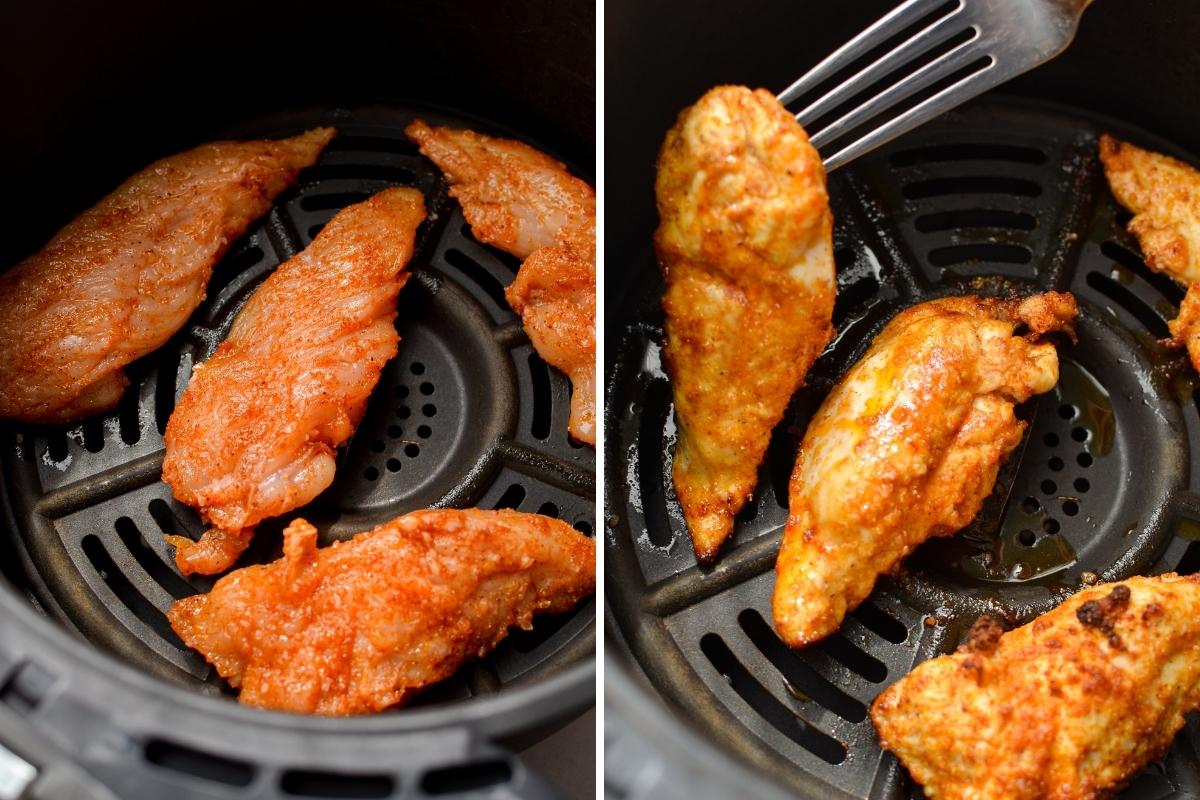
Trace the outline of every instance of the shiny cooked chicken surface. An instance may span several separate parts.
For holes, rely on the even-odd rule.
[[[159,161],[142,170],[65,227],[43,249],[0,276],[0,416],[41,423],[65,423],[114,408],[128,384],[123,367],[163,345],[180,328],[203,299],[212,270],[232,242],[269,209],[275,197],[294,182],[300,170],[314,163],[336,131],[323,127],[283,141],[213,142]]]
[[[1104,134],[1100,141],[1100,155],[1110,187],[1118,202],[1134,215],[1128,226],[1129,231],[1137,238],[1148,266],[1167,275],[1189,289],[1177,317],[1168,324],[1176,342],[1187,347],[1194,367],[1200,371],[1200,289],[1195,288],[1200,281],[1200,170],[1168,156],[1151,152]]]
[[[200,651],[236,689],[242,703],[279,710],[334,715],[367,713],[405,702],[413,692],[450,676],[464,661],[487,654],[505,637],[511,625],[529,629],[534,613],[564,613],[595,590],[595,542],[557,519],[511,511],[437,510],[410,513],[347,541],[316,549],[317,530],[303,520],[293,521],[284,532],[284,558],[269,565],[244,567],[219,580],[211,592],[179,600],[167,614],[172,627],[188,645]]]
[[[307,249],[278,267],[245,303],[225,341],[207,361],[198,365],[167,425],[163,477],[179,500],[196,508],[212,527],[198,543],[181,536],[171,537],[180,571],[211,574],[229,569],[250,541],[256,523],[305,504],[331,484],[335,473],[335,449],[352,436],[385,363],[398,352],[398,336],[393,325],[398,294],[408,277],[404,270],[412,255],[416,231],[425,216],[422,194],[413,188],[387,189],[336,214]]]
[[[446,175],[451,184],[450,194],[458,200],[476,238],[524,260],[516,278],[504,292],[510,305],[521,316],[524,328],[539,356],[568,375],[572,383],[570,434],[577,440],[596,445],[595,397],[596,263],[595,226],[595,194],[593,188],[570,174],[564,165],[522,142],[491,137],[470,131],[430,126],[418,119],[405,132]]]
[[[821,159],[796,120],[767,91],[725,86],[713,89],[681,114],[664,141],[658,160],[656,190],[660,224],[655,234],[655,245],[665,281],[665,364],[672,381],[679,434],[673,469],[674,482],[698,559],[711,561],[732,530],[735,516],[752,494],[770,436],[811,365],[831,338],[835,285],[831,217]]]
[[[1183,714],[1200,706],[1200,578],[1169,575],[1139,577],[1086,589],[1025,626],[1002,635],[998,623],[984,617],[958,652],[927,661],[879,695],[870,710],[883,747],[895,753],[931,800],[1012,800],[1097,798],[1109,796],[1151,761],[1162,756],[1185,721]]]
[[[1045,333],[1071,330],[1077,309],[1070,294],[1050,293],[1008,300],[969,296],[941,298],[902,311],[885,327],[862,358],[830,394],[808,426],[789,485],[789,517],[776,567],[773,613],[778,635],[791,646],[806,646],[835,632],[846,613],[867,598],[879,576],[895,568],[916,546],[930,537],[951,535],[970,522],[992,490],[1001,461],[1019,444],[1026,424],[1015,417],[1013,405],[1052,388],[1058,380],[1058,359],[1054,344],[1036,341]],[[1028,326],[1028,336],[1015,335],[1017,326]]]

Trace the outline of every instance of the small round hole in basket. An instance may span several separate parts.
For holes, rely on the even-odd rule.
[[[1024,529],[1019,532],[1018,539],[1021,544],[1027,546],[1034,546],[1036,539],[1036,535],[1032,530]]]
[[[1073,516],[1077,515],[1079,511],[1079,507],[1078,503],[1072,500],[1063,501],[1062,508],[1063,512],[1068,516]]]

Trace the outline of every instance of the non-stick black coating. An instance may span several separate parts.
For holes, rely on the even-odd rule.
[[[595,4],[546,0],[516,4],[477,2],[234,2],[222,0],[193,7],[136,0],[119,4],[7,3],[0,10],[0,94],[6,117],[0,128],[0,172],[5,176],[0,211],[7,223],[0,244],[0,265],[10,265],[39,247],[62,225],[149,161],[292,109],[377,103],[464,109],[535,138],[591,178],[595,161]],[[269,797],[280,790],[275,762],[304,767],[347,775],[344,792],[360,791],[350,780],[365,773],[403,773],[419,763],[446,763],[498,754],[487,741],[500,737],[518,747],[557,723],[546,711],[581,708],[590,697],[591,678],[574,668],[513,692],[509,700],[489,709],[405,713],[400,723],[289,718],[257,727],[255,712],[229,703],[191,708],[191,698],[82,644],[40,617],[5,586],[3,636],[7,666],[29,658],[55,667],[76,692],[121,709],[116,720],[85,710],[68,724],[83,737],[95,722],[108,740],[70,755],[111,780],[161,796],[178,772],[136,762],[142,750],[133,730],[166,724],[199,749],[234,750],[259,770],[253,784],[237,796]],[[172,796],[199,796],[232,791],[217,783],[192,782]],[[20,716],[0,706],[0,741],[21,728]],[[15,679],[0,688],[0,695],[19,701],[25,691]],[[418,795],[422,788],[405,779],[393,785],[394,794]],[[523,776],[518,773],[503,791],[522,792]],[[13,565],[12,554],[0,548],[0,571]],[[162,784],[146,784],[143,769],[149,769]]]
[[[606,376],[621,353],[618,338],[647,309],[637,290],[647,282],[630,271],[648,269],[648,238],[657,221],[653,205],[653,166],[659,144],[678,112],[713,85],[725,83],[761,86],[777,92],[858,31],[895,5],[891,0],[863,0],[851,3],[780,2],[756,0],[735,4],[712,2],[643,4],[632,0],[610,0],[606,5],[606,194],[608,207],[622,210],[606,218]],[[1193,2],[1100,0],[1086,13],[1076,41],[1063,57],[1003,87],[1005,93],[1069,103],[1146,128],[1192,152],[1200,151],[1200,128],[1193,98],[1200,96],[1200,54],[1193,45],[1200,33],[1200,17]],[[623,752],[630,761],[605,772],[611,797],[704,796],[739,767],[704,741],[715,735],[705,730],[695,739],[679,725],[678,739],[668,740],[672,713],[655,700],[656,693],[625,660],[609,659],[608,670],[630,670],[606,685],[611,723],[607,735],[611,752]],[[743,771],[737,779],[745,796],[768,795],[776,788]],[[626,652],[614,621],[609,618],[609,653]],[[620,747],[626,732],[645,747]],[[608,581],[609,602],[623,587]],[[890,787],[901,784],[891,776],[884,782]],[[682,749],[694,751],[691,758],[680,755]]]

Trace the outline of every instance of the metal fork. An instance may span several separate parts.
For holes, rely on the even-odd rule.
[[[894,37],[930,17],[929,22],[900,43],[804,107],[796,116],[822,155],[827,171],[839,167],[942,113],[1058,55],[1073,41],[1081,16],[1091,0],[907,0],[815,66],[777,97],[785,106],[806,95]],[[827,123],[817,126],[829,113],[854,100],[875,83],[896,74],[894,81]],[[883,113],[933,87],[937,91],[895,114]],[[952,47],[923,64],[922,57],[951,41]]]

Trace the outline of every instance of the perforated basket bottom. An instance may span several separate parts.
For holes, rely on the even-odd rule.
[[[753,501],[739,517],[734,535],[711,569],[697,567],[670,479],[674,434],[670,387],[660,365],[661,321],[653,255],[626,273],[644,280],[639,321],[611,333],[607,409],[608,595],[615,629],[654,687],[720,746],[792,789],[817,796],[898,797],[919,793],[893,756],[882,752],[866,712],[876,695],[922,660],[953,650],[966,628],[986,609],[1019,624],[1052,607],[1088,579],[1111,580],[1137,573],[1200,571],[1200,478],[1189,458],[1200,432],[1194,374],[1183,356],[1157,344],[1184,293],[1170,281],[1147,270],[1106,185],[1095,147],[1103,130],[1187,159],[1170,144],[1116,122],[1050,105],[991,99],[950,114],[830,177],[838,271],[837,333],[774,434]],[[1062,342],[1059,386],[1020,409],[1031,422],[1025,442],[1000,476],[996,493],[967,532],[922,547],[849,616],[839,633],[808,649],[790,650],[772,632],[770,606],[774,562],[786,517],[786,487],[800,435],[827,393],[897,310],[943,294],[1029,292],[1052,289],[1073,292],[1081,308],[1078,345]],[[1149,798],[1200,785],[1194,723],[1181,733],[1167,757],[1146,770],[1127,791]]]
[[[340,455],[336,483],[309,506],[263,524],[241,565],[272,560],[280,555],[280,529],[299,514],[318,525],[323,543],[345,538],[410,510],[432,507],[512,508],[559,517],[590,536],[594,525],[594,451],[568,438],[569,381],[537,357],[502,294],[518,266],[517,261],[474,240],[440,172],[405,140],[402,129],[417,115],[431,122],[521,137],[480,120],[425,109],[374,106],[303,111],[264,118],[228,132],[237,137],[290,135],[317,125],[336,125],[340,134],[322,156],[229,253],[216,269],[203,304],[171,343],[130,367],[131,386],[116,412],[69,427],[4,426],[1,433],[10,542],[18,561],[4,570],[45,611],[86,639],[159,676],[211,694],[227,689],[202,658],[182,645],[163,616],[175,599],[210,588],[213,578],[183,578],[174,567],[162,533],[180,532],[197,538],[204,527],[191,509],[176,502],[160,477],[165,425],[195,363],[209,356],[231,325],[238,309],[272,268],[306,247],[336,211],[389,186],[417,186],[424,192],[430,219],[422,226],[396,323],[401,337],[399,356],[386,367],[361,425]],[[456,702],[550,674],[591,655],[594,648],[594,604],[590,600],[571,614],[537,619],[533,631],[513,634],[493,653],[416,699],[414,706]]]

